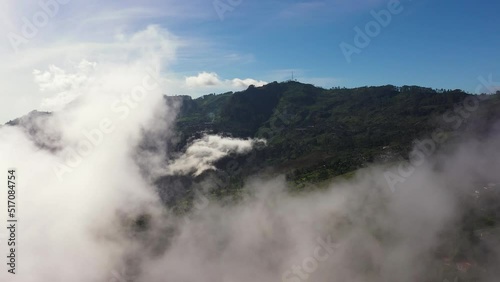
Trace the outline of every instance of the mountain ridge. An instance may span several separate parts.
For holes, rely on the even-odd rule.
[[[450,113],[468,97],[485,97],[486,94],[476,95],[469,94],[461,90],[434,89],[416,86],[396,86],[390,85],[353,88],[339,88],[325,89],[294,81],[276,82],[260,87],[251,86],[246,90],[234,93],[210,94],[194,99],[188,96],[167,96],[166,100],[178,99],[182,100],[176,127],[181,136],[178,149],[185,147],[193,137],[209,133],[244,138],[264,138],[268,140],[268,146],[259,153],[259,163],[279,168],[279,172],[287,174],[290,179],[296,182],[316,182],[347,173],[362,167],[367,164],[386,158],[391,162],[405,157],[412,148],[413,142],[439,127],[448,134],[458,134],[466,129],[455,130],[451,124],[443,121],[443,114]],[[470,121],[477,121],[489,116],[483,127],[489,127],[500,118],[498,114],[500,107],[498,94],[488,95],[477,111],[473,112]]]

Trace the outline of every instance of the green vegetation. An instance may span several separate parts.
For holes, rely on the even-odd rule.
[[[205,133],[221,134],[244,138],[266,138],[269,144],[259,152],[250,169],[271,167],[277,172],[286,174],[289,181],[293,182],[299,187],[304,187],[306,183],[316,183],[351,172],[373,162],[391,162],[407,156],[414,140],[425,137],[433,131],[437,126],[450,133],[453,129],[443,121],[442,115],[448,111],[453,111],[454,107],[471,95],[459,90],[437,90],[415,86],[395,86],[363,87],[350,89],[342,88],[325,89],[293,81],[280,83],[274,82],[262,87],[250,87],[245,91],[215,95],[206,95],[198,99],[182,96],[183,103],[177,123],[177,129],[181,136],[180,148],[186,145],[189,139]],[[498,118],[499,95],[493,95],[491,99],[481,102],[480,109],[475,113],[490,122]],[[165,98],[169,101],[180,96]]]

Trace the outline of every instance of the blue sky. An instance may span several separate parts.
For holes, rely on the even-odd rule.
[[[401,1],[402,13],[393,16],[390,24],[381,31],[360,54],[353,54],[351,63],[347,62],[339,46],[341,42],[352,43],[355,35],[353,27],[358,26],[363,29],[367,23],[373,19],[370,12],[387,8],[388,1],[350,1],[354,3],[341,5],[336,3],[349,1],[318,1],[314,2],[286,1],[244,1],[231,12],[226,12],[224,21],[204,21],[202,25],[194,21],[186,25],[172,27],[173,31],[179,34],[185,33],[195,36],[212,38],[221,49],[247,56],[252,59],[244,64],[224,65],[199,64],[200,68],[216,72],[224,76],[234,75],[255,77],[266,80],[279,80],[288,77],[293,69],[300,80],[311,81],[326,87],[337,85],[350,87],[354,86],[392,84],[400,85],[411,84],[442,88],[459,88],[474,91],[479,75],[500,74],[499,58],[500,34],[500,2],[494,1]],[[180,71],[190,71],[189,66],[179,66]]]
[[[129,61],[146,48],[168,53],[161,56],[166,94],[187,94],[196,97],[204,94],[241,90],[252,84],[261,85],[267,82],[288,80],[293,72],[298,80],[324,87],[341,86],[350,87],[391,84],[398,85],[415,85],[451,89],[460,88],[473,93],[479,83],[478,78],[491,76],[494,81],[500,81],[499,53],[500,39],[500,1],[428,0],[319,0],[315,1],[199,0],[183,1],[171,0],[119,1],[43,0],[44,3],[59,3],[57,9],[50,14],[48,24],[38,28],[36,34],[23,42],[13,42],[12,34],[24,36],[25,19],[32,22],[43,9],[37,1],[4,0],[0,5],[0,33],[4,35],[0,45],[0,54],[4,59],[0,72],[1,99],[10,105],[0,115],[0,121],[13,118],[35,108],[44,110],[44,102],[54,91],[78,86],[88,73],[81,73],[81,61],[99,64],[121,61]],[[355,43],[356,26],[366,33],[366,26],[374,23],[373,13],[389,13],[391,19],[373,31],[369,44],[361,47]],[[358,49],[348,60],[340,47],[341,42]],[[216,6],[227,11],[217,12]],[[48,79],[53,85],[48,87]]]

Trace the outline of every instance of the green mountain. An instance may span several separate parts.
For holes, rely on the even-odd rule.
[[[415,140],[426,137],[438,127],[451,136],[458,136],[467,130],[486,131],[500,116],[500,95],[490,95],[485,99],[478,99],[485,96],[472,95],[460,90],[438,90],[415,86],[406,86],[398,87],[390,85],[377,87],[343,88],[325,89],[294,81],[280,83],[274,82],[262,87],[250,86],[247,90],[234,93],[230,92],[218,95],[212,94],[195,99],[185,96],[174,96],[166,97],[167,102],[183,101],[176,125],[181,138],[177,149],[182,148],[193,138],[206,133],[217,134],[243,138],[264,138],[268,140],[267,146],[259,150],[250,162],[246,162],[243,174],[271,168],[273,171],[286,174],[289,180],[296,183],[299,187],[308,182],[318,182],[351,172],[373,162],[392,162],[407,156]],[[462,109],[468,115],[464,123],[458,128],[454,128],[460,113],[457,109]],[[468,98],[478,102],[478,109],[468,112],[472,106],[465,108],[464,102]],[[471,123],[482,120],[479,126],[470,127]],[[223,170],[224,160],[219,165]]]

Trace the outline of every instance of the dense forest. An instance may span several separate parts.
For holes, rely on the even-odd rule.
[[[500,116],[500,95],[472,95],[460,90],[434,89],[416,86],[391,86],[325,89],[294,81],[274,82],[262,87],[250,86],[247,90],[234,93],[212,94],[193,99],[189,96],[166,96],[167,103],[173,104],[180,102],[180,111],[177,121],[177,130],[181,136],[176,150],[182,150],[192,139],[209,133],[242,138],[264,138],[268,143],[245,159],[239,173],[248,174],[271,167],[274,172],[286,174],[288,179],[300,189],[306,183],[316,183],[341,175],[348,176],[350,172],[375,162],[392,162],[407,158],[415,140],[425,138],[437,128],[449,136],[457,137],[471,129],[477,133],[486,132]],[[477,99],[477,106],[469,112],[464,108],[468,98]],[[462,118],[459,109],[466,111],[464,121],[457,127],[454,118]],[[480,125],[470,126],[477,119],[483,120]],[[225,161],[220,162],[219,167],[224,170]]]

